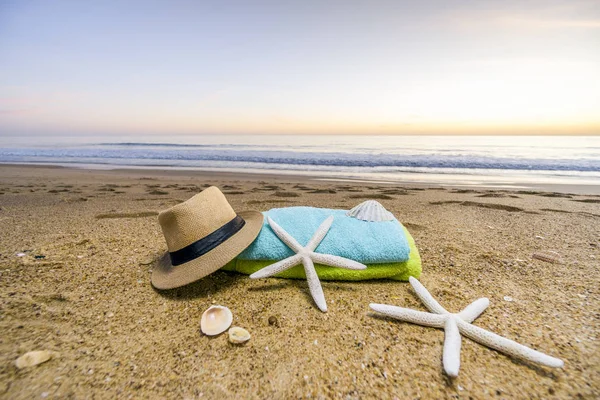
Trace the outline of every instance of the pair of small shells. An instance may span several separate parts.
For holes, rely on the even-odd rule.
[[[200,324],[201,330],[205,335],[214,336],[222,333],[230,327],[233,321],[233,313],[226,307],[218,305],[215,305],[208,308],[202,315]],[[237,344],[243,343],[249,340],[251,336],[247,330],[243,328],[234,326],[229,329],[228,333],[230,342]]]

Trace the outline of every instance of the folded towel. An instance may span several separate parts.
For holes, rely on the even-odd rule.
[[[353,281],[375,279],[389,279],[407,281],[410,276],[419,278],[421,271],[421,259],[413,238],[408,231],[404,227],[404,233],[410,248],[410,257],[408,261],[397,263],[384,263],[367,265],[367,269],[363,270],[352,270],[327,266],[316,264],[315,268],[320,279],[325,280],[344,280]],[[237,272],[249,275],[277,261],[271,260],[245,260],[236,258],[222,268],[224,270]],[[277,274],[275,277],[295,279],[305,279],[305,274],[302,264]]]
[[[408,261],[410,250],[402,225],[396,220],[373,222],[364,221],[347,216],[345,210],[339,210],[308,207],[289,207],[285,208],[272,209],[263,213],[265,216],[262,229],[256,240],[238,256],[239,260],[280,260],[291,256],[295,253],[277,237],[268,224],[266,216],[270,217],[302,245],[306,245],[323,221],[330,216],[334,216],[334,220],[328,233],[316,249],[317,253],[329,254],[348,258],[365,264],[395,263]]]

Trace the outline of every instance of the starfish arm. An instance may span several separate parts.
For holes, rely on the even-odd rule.
[[[331,255],[311,252],[310,257],[314,262],[325,265],[355,270],[363,270],[367,268],[367,266],[361,263],[342,257]]]
[[[292,267],[299,264],[302,258],[300,255],[294,255],[263,268],[256,272],[248,276],[253,279],[269,277]]]
[[[271,228],[278,237],[283,242],[296,253],[304,249],[294,238],[276,223],[269,217],[266,218]]]
[[[414,277],[410,277],[409,280],[415,291],[418,296],[427,308],[432,312],[439,314],[449,314],[432,296],[424,286]]]
[[[318,246],[327,234],[334,220],[334,216],[331,216],[326,219],[323,222],[319,227],[313,236],[305,247],[306,250],[310,251],[314,251]]]
[[[466,306],[461,312],[457,314],[458,317],[464,320],[469,323],[473,322],[473,321],[482,314],[489,305],[489,299],[485,298],[481,298]]]
[[[443,364],[446,374],[451,377],[457,377],[459,372],[460,364],[461,336],[457,326],[456,317],[452,316],[446,319],[444,330],[445,330],[445,336],[443,350]]]
[[[487,346],[505,354],[529,361],[552,367],[561,367],[565,364],[562,360],[547,355],[488,331],[476,326],[470,324],[457,318],[457,324],[461,333],[467,337],[483,345]]]
[[[396,319],[403,321],[425,326],[440,328],[444,328],[447,317],[446,315],[442,315],[423,312],[405,308],[381,304],[371,303],[370,308],[377,312]]]
[[[326,302],[322,288],[317,274],[315,270],[314,265],[312,261],[309,257],[301,257],[307,279],[308,284],[310,292],[317,306],[321,311],[326,312],[327,308]]]

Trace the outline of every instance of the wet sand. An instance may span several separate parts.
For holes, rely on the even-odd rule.
[[[316,181],[305,178],[161,171],[106,171],[40,167],[0,166],[0,398],[344,398],[597,398],[600,394],[600,268],[600,196],[532,191],[511,191]],[[564,369],[552,369],[516,360],[463,338],[460,376],[450,380],[442,370],[443,331],[374,316],[367,307],[370,302],[391,304],[426,311],[408,283],[389,281],[351,282],[322,282],[329,311],[323,314],[314,306],[304,281],[275,279],[251,280],[246,276],[219,271],[187,287],[161,292],[149,285],[153,261],[167,249],[156,218],[158,212],[187,199],[211,184],[220,187],[236,211],[302,205],[348,209],[366,199],[377,199],[412,232],[424,262],[421,281],[450,312],[457,312],[479,297],[488,297],[492,303],[474,324],[566,361]],[[225,334],[212,339],[199,333],[200,314],[213,303],[228,306],[234,314],[234,324],[249,329],[253,339],[240,347],[229,343]],[[51,361],[19,371],[13,361],[32,349],[54,351]],[[538,251],[557,251],[564,261],[556,264],[531,258]]]

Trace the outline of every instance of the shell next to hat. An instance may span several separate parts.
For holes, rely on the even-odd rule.
[[[263,215],[257,211],[243,211],[236,214],[220,190],[214,186],[208,188],[184,202],[160,213],[158,219],[167,243],[168,252],[163,255],[153,269],[151,280],[154,287],[158,289],[170,289],[183,286],[209,275],[222,267],[238,255],[255,240],[262,227]],[[169,252],[174,252],[186,247],[206,237],[234,219],[237,215],[245,220],[243,227],[211,250],[187,262],[173,266]]]
[[[353,208],[346,213],[350,217],[365,221],[371,222],[388,221],[396,219],[393,214],[385,209],[385,207],[378,202],[374,200],[368,200],[363,202]]]

